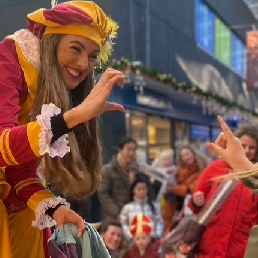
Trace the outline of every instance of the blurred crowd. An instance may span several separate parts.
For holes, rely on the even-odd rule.
[[[171,231],[179,213],[183,210],[185,215],[198,214],[205,205],[212,197],[218,188],[220,181],[215,179],[219,176],[232,172],[230,166],[218,158],[211,161],[202,153],[189,145],[182,146],[179,151],[177,161],[172,149],[161,150],[158,155],[149,167],[165,176],[165,187],[156,188],[149,174],[145,173],[136,158],[137,142],[131,138],[126,138],[119,143],[117,153],[108,164],[102,166],[102,180],[97,193],[86,200],[76,200],[65,196],[73,209],[86,220],[93,223],[100,232],[112,258],[125,257],[158,257],[162,240]],[[201,238],[198,248],[198,257],[225,257],[243,258],[250,230],[253,225],[257,224],[258,206],[258,197],[240,181],[239,181],[226,200],[210,220]],[[258,162],[258,129],[253,126],[243,126],[234,133],[240,140],[244,148],[246,155],[251,162]],[[47,186],[57,195],[62,196],[61,192],[51,183],[51,179],[47,177]],[[136,231],[134,225],[136,220],[141,221]],[[181,256],[172,254],[168,257],[187,257],[180,253]],[[151,226],[147,223],[142,222],[150,220]],[[162,190],[161,196],[156,193]]]

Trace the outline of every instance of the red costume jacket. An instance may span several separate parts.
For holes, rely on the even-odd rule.
[[[42,134],[43,130],[42,126],[38,121],[32,122],[28,122],[27,118],[34,101],[36,95],[39,64],[39,39],[27,30],[20,30],[0,43],[0,65],[1,69],[0,80],[0,165],[3,169],[0,170],[0,184],[7,187],[4,191],[0,192],[0,197],[3,201],[9,214],[20,210],[28,206],[32,210],[37,213],[36,211],[42,201],[56,197],[42,185],[36,173],[39,162],[39,157],[47,153],[50,147],[45,142],[42,150]],[[44,213],[47,208],[42,205],[38,212]],[[36,224],[40,222],[40,214],[36,215]],[[11,188],[8,195],[9,185]]]

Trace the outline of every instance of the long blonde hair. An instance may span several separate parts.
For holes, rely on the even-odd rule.
[[[70,147],[70,153],[68,153],[62,158],[57,157],[53,158],[49,156],[45,156],[46,171],[48,172],[52,182],[55,186],[61,190],[63,194],[78,199],[84,198],[89,195],[95,192],[101,179],[101,152],[99,140],[99,136],[97,119],[94,118],[89,121],[78,125],[68,134],[68,138]],[[88,96],[94,85],[94,78],[92,73],[73,90],[69,91],[64,84],[59,69],[57,57],[57,48],[62,35],[45,35],[41,40],[40,47],[41,66],[39,72],[37,96],[34,105],[31,110],[30,117],[30,121],[35,121],[37,115],[40,114],[42,105],[52,103],[59,107],[64,112],[78,105]]]
[[[192,146],[190,145],[185,145],[181,147],[179,151],[178,159],[177,163],[178,167],[182,167],[183,166],[183,162],[181,156],[181,152],[183,149],[187,149],[191,151],[193,153],[195,160],[195,161],[198,165],[201,172],[208,164],[208,161],[205,155],[203,154],[198,150]]]

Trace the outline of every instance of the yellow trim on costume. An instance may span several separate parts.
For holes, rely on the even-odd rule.
[[[5,170],[4,168],[0,168],[0,200],[4,200],[7,196],[11,188],[9,184],[6,182],[5,177]]]
[[[33,103],[33,99],[35,99],[37,92],[37,91],[38,69],[28,60],[26,58],[23,54],[18,42],[16,41],[15,40],[17,54],[18,56],[19,62],[23,71],[25,79],[27,85],[28,91],[32,99],[29,98],[29,95],[26,101],[23,105],[23,107],[24,109],[26,105],[26,111],[27,111],[32,107]]]
[[[15,189],[17,196],[18,194],[18,192],[23,188],[29,185],[34,184],[41,184],[41,182],[39,178],[28,178],[30,179],[23,180],[19,182],[19,183],[14,186],[14,191]]]
[[[0,137],[0,148],[2,156],[4,160],[7,165],[11,165],[18,164],[15,160],[15,159],[9,156],[10,155],[12,155],[11,151],[9,155],[8,147],[9,149],[9,141],[7,144],[6,140],[7,136],[8,133],[8,141],[9,139],[9,133],[10,129],[7,129],[3,131]]]
[[[10,239],[10,234],[8,216],[5,206],[1,200],[0,198],[0,200],[0,239],[1,239],[0,244],[0,257],[9,258],[10,258],[12,257],[11,252],[12,254]]]
[[[37,157],[39,157],[41,156],[39,152],[40,152],[39,143],[39,135],[42,131],[41,127],[37,121],[33,122],[28,123],[27,128],[27,135],[30,146],[32,150]]]
[[[96,43],[100,48],[102,45],[102,38],[103,38],[102,34],[99,29],[96,29],[96,27],[90,25],[80,24],[70,24],[70,25],[54,27],[46,27],[44,34],[63,34],[68,35],[66,34],[81,36],[89,39]]]
[[[41,190],[36,192],[31,196],[27,202],[28,207],[34,211],[34,213],[39,203],[45,199],[49,198],[53,198],[56,197],[55,195],[48,190]]]
[[[10,131],[12,130],[7,130],[6,134],[4,140],[5,138],[5,144],[4,142],[5,146],[6,154],[8,157],[8,158],[11,162],[10,166],[11,165],[18,165],[18,162],[16,161],[14,156],[13,155],[9,145],[10,141]]]

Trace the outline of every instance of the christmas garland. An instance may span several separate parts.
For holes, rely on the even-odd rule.
[[[119,71],[124,71],[128,70],[134,73],[143,75],[158,81],[167,85],[178,91],[189,93],[193,96],[205,101],[215,103],[222,107],[223,107],[227,110],[233,110],[248,116],[254,117],[258,117],[258,114],[252,110],[246,108],[240,105],[236,102],[232,102],[227,99],[202,90],[202,89],[195,85],[191,85],[184,82],[177,82],[176,78],[169,74],[162,73],[162,72],[155,68],[151,68],[140,64],[136,64],[128,59],[126,58],[122,58],[119,60],[113,60],[110,66],[114,69],[121,70]],[[95,67],[95,74],[101,74],[108,67]]]

